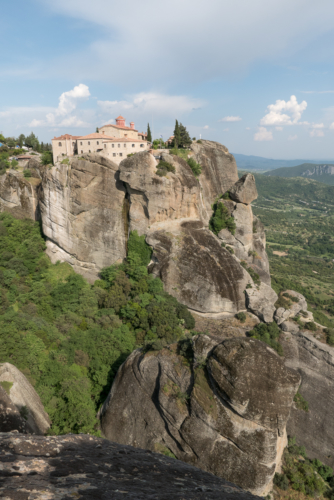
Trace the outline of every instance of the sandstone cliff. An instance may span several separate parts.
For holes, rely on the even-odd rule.
[[[194,338],[193,347],[189,346],[184,358],[175,345],[158,352],[147,352],[135,351],[120,368],[102,411],[102,429],[106,437],[117,442],[158,451],[163,448],[169,450],[179,459],[237,483],[241,487],[258,494],[266,494],[270,489],[273,476],[286,443],[286,425],[293,397],[300,383],[300,375],[285,366],[282,359],[272,350],[261,342],[245,338],[229,339],[220,342],[201,335]]]
[[[40,208],[44,235],[47,237],[47,252],[54,264],[57,260],[69,262],[75,270],[91,281],[97,279],[98,273],[102,268],[117,262],[121,262],[126,255],[126,243],[128,234],[127,221],[127,203],[123,183],[119,181],[118,166],[111,161],[97,154],[90,154],[81,159],[74,158],[67,164],[58,164],[50,169],[44,170],[40,194]]]
[[[4,175],[0,176],[0,212],[5,211],[9,212],[14,216],[21,219],[28,218],[35,220],[39,220],[39,211],[38,202],[37,187],[40,181],[35,179],[31,182],[24,178],[23,174],[15,170],[8,170]]]
[[[44,434],[50,426],[50,420],[44,408],[38,395],[26,378],[15,366],[9,363],[2,363],[0,366],[0,384],[7,389],[8,396],[11,402],[17,409],[21,416],[25,418],[27,426],[27,429],[36,434]],[[13,408],[9,405],[9,410],[13,415]]]

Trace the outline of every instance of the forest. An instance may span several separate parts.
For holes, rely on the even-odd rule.
[[[77,433],[81,432],[100,435],[96,413],[108,394],[118,367],[135,348],[156,349],[184,337],[186,332],[194,327],[194,319],[185,306],[164,291],[161,280],[148,274],[147,267],[152,252],[143,239],[135,232],[131,233],[128,243],[128,255],[125,263],[108,267],[101,272],[101,278],[91,285],[80,275],[76,274],[68,264],[58,262],[53,265],[45,253],[45,245],[39,223],[31,220],[18,220],[4,211],[0,216],[0,362],[10,362],[22,371],[37,391],[52,422],[50,434]]]

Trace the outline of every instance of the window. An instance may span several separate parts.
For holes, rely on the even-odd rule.
[[[140,144],[140,147],[144,147],[144,144]]]
[[[99,141],[97,141],[97,145],[99,145]]]
[[[75,142],[72,142],[72,146],[74,147],[75,146]]]
[[[62,145],[61,141],[60,143],[59,141],[58,146],[61,147]]]
[[[91,153],[91,150],[89,150],[89,153]]]
[[[135,144],[132,144],[132,147],[135,147]]]
[[[115,146],[115,144],[112,144],[112,148],[116,147]]]
[[[83,150],[81,150],[81,155],[83,152]]]
[[[105,143],[104,146],[105,150],[107,146]]]
[[[113,157],[116,157],[116,153],[113,153]]]
[[[80,143],[81,147],[83,143],[81,141]]]
[[[119,149],[121,146],[121,144],[118,144]]]
[[[126,147],[126,143],[124,143],[124,147]]]
[[[88,145],[90,145],[90,141],[88,141]]]
[[[122,156],[122,153],[119,153],[119,156]]]

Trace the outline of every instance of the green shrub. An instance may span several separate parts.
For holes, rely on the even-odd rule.
[[[62,160],[61,163],[61,164],[65,164],[69,165],[69,158],[66,158]]]
[[[187,160],[187,162],[188,164],[196,177],[197,177],[201,174],[202,170],[202,168],[200,164],[196,163],[195,159],[192,157]]]
[[[23,172],[24,177],[26,178],[30,178],[32,175],[30,170],[29,169],[25,169]]]
[[[223,203],[216,202],[213,207],[213,214],[209,222],[209,227],[212,232],[217,235],[223,229],[228,229],[234,236],[236,228],[236,224],[233,217],[229,214],[228,210]]]
[[[259,274],[254,271],[254,269],[247,265],[248,264],[244,261],[240,261],[242,262],[240,263],[249,274],[253,280],[254,284],[258,286],[260,286],[261,282]]]
[[[276,300],[275,306],[276,308],[280,308],[281,307],[285,309],[289,309],[291,307],[292,303],[289,298],[284,297],[283,294],[280,294],[277,301]]]
[[[5,381],[1,381],[0,384],[6,392],[9,396],[10,395],[10,391],[13,385],[13,382]]]
[[[311,331],[315,331],[317,330],[317,326],[314,322],[310,321],[312,322],[308,322],[304,324],[304,328],[305,328]]]
[[[198,145],[199,144],[202,144],[202,141],[201,140],[197,140]]]
[[[242,323],[246,323],[245,322],[247,318],[246,314],[244,312],[240,312],[236,314],[235,317],[237,319]]]
[[[166,176],[168,172],[176,173],[175,172],[175,167],[166,161],[162,160],[161,160],[157,166],[157,169],[156,174],[160,176]]]
[[[253,224],[253,232],[254,234],[257,233],[257,221],[254,221]]]
[[[228,191],[224,193],[222,197],[222,199],[227,200],[231,200],[230,193],[229,191]]]
[[[26,420],[28,420],[29,414],[29,410],[27,406],[22,406],[19,411],[20,411],[20,413],[21,417],[25,419]]]
[[[296,407],[301,410],[308,412],[309,410],[308,402],[305,399],[298,391],[294,397],[294,402],[296,403]]]
[[[235,253],[233,248],[229,246],[226,247],[226,248],[229,252],[229,253],[233,255]]]
[[[283,349],[281,345],[278,340],[279,334],[280,336],[281,331],[275,322],[267,324],[261,323],[255,326],[254,329],[249,332],[250,337],[257,339],[265,343],[274,349],[281,356],[283,356]]]
[[[134,253],[140,256],[142,266],[147,266],[151,259],[152,252],[152,248],[146,243],[145,239],[145,235],[139,236],[137,231],[135,230],[130,232],[127,247],[128,245],[128,253]]]
[[[282,490],[286,491],[289,487],[289,482],[288,478],[285,474],[275,473],[274,479],[273,481],[276,486]]]
[[[41,157],[41,161],[42,165],[49,165],[49,164],[53,165],[53,156],[51,151],[47,151],[43,153]]]
[[[334,346],[334,329],[330,328],[325,328],[324,331],[326,335],[326,341],[330,346]]]
[[[291,301],[298,304],[299,300],[297,297],[293,296],[287,292],[284,292],[282,295]]]

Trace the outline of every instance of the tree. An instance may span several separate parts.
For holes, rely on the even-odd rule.
[[[150,126],[148,122],[147,131],[147,140],[148,142],[152,142],[152,136]]]
[[[180,142],[179,144],[183,147],[188,147],[192,142],[192,141],[187,130],[185,126],[184,126],[180,123],[179,127],[180,133]]]
[[[11,148],[15,147],[15,140],[12,138],[7,138],[7,145]]]
[[[32,131],[31,134],[25,138],[25,144],[26,146],[34,149],[37,150],[39,149],[39,143],[38,139]]]
[[[180,134],[180,130],[178,122],[178,120],[177,119],[175,123],[174,136],[174,147],[177,149],[180,144],[180,140],[181,138]]]
[[[51,164],[52,166],[53,162],[53,156],[51,152],[49,151],[45,151],[42,156],[41,160],[43,165],[47,165]]]
[[[97,126],[96,129],[96,133],[99,133],[99,130]]]
[[[18,138],[18,143],[20,147],[21,149],[25,141],[25,136],[24,134],[20,134],[20,136]]]
[[[1,134],[0,135],[0,141],[1,143],[5,143],[6,141],[5,137]]]

